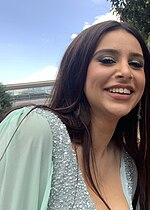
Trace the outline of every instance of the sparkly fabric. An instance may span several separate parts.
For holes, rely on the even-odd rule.
[[[78,166],[75,153],[72,148],[70,139],[69,135],[65,126],[57,116],[50,112],[39,109],[35,111],[39,113],[44,117],[47,118],[51,128],[53,136],[53,153],[52,157],[53,161],[53,170],[52,183],[48,205],[47,210],[97,210],[87,190],[81,171]],[[130,200],[128,202],[130,206],[130,210],[132,210],[133,184],[134,177],[136,172],[134,164],[132,160],[129,156],[126,151],[123,150],[121,159],[124,163],[126,172],[127,184],[128,193]]]
[[[132,204],[132,200],[134,195],[134,191],[136,183],[135,182],[137,179],[137,174],[135,169],[135,165],[133,161],[126,151],[124,149],[123,155],[122,153],[123,158],[122,156],[125,166],[125,167],[127,182],[125,184],[127,185],[128,193],[129,197],[130,197],[129,201],[130,209],[133,210]]]

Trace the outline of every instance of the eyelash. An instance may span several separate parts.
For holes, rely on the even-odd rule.
[[[116,63],[117,62],[114,58],[110,57],[105,57],[101,58],[96,59],[103,64],[106,65],[112,65]],[[139,69],[143,67],[144,66],[142,62],[135,60],[131,61],[133,60],[129,61],[128,62],[128,66],[129,64],[132,68],[137,69]]]
[[[127,63],[135,69],[139,69],[143,67],[143,63],[139,62],[141,61],[138,61],[134,60],[136,61],[132,60],[134,61],[130,61]]]
[[[109,57],[105,57],[103,58],[99,58],[98,61],[105,65],[110,65],[116,63],[116,62],[113,58]]]

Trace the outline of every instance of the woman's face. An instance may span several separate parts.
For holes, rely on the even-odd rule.
[[[129,113],[135,106],[139,101],[143,93],[145,85],[144,60],[142,50],[140,45],[137,39],[133,35],[122,29],[119,29],[108,33],[103,37],[98,46],[89,65],[85,85],[85,94],[90,105],[92,114],[102,117],[114,117],[118,119],[123,116]]]

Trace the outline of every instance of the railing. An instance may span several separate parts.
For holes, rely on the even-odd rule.
[[[15,101],[21,101],[28,100],[41,99],[45,98],[45,99],[50,97],[50,94],[44,93],[34,93],[36,94],[32,93],[27,93],[23,94],[17,95],[12,95],[12,100]]]

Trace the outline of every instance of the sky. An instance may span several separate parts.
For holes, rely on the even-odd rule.
[[[109,0],[37,0],[0,0],[0,83],[7,84],[51,80],[55,79],[60,62],[64,52],[75,36],[87,27],[100,21],[111,19],[117,19],[117,17],[110,12],[111,4]]]

